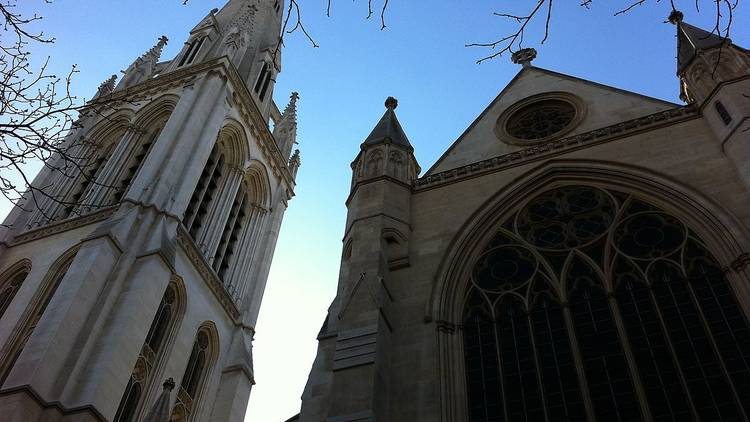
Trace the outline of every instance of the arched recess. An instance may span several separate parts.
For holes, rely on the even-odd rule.
[[[747,249],[750,242],[747,229],[725,209],[704,195],[669,178],[643,169],[590,160],[554,160],[543,164],[510,183],[478,209],[461,228],[451,243],[452,247],[446,254],[438,271],[426,311],[428,320],[437,322],[440,371],[441,412],[444,420],[467,420],[466,381],[462,329],[465,306],[473,299],[466,296],[470,291],[470,274],[483,250],[494,236],[503,231],[502,224],[540,193],[571,185],[580,185],[621,192],[627,196],[636,197],[680,219],[702,242],[718,262],[718,266],[725,269]],[[750,314],[747,299],[746,287],[748,275],[742,271],[729,271],[726,276],[746,314]],[[644,391],[637,391],[644,403]]]
[[[75,146],[71,155],[82,159],[76,161],[63,158],[55,166],[59,169],[57,182],[53,184],[59,191],[53,192],[53,196],[60,199],[49,201],[44,211],[32,219],[35,225],[42,223],[49,219],[61,219],[93,209],[99,204],[91,198],[92,191],[97,190],[97,183],[101,183],[102,176],[119,142],[127,132],[133,113],[129,110],[120,110],[100,120],[81,139],[80,144]]]
[[[0,352],[0,356],[4,357],[0,361],[0,388],[4,383],[21,354],[43,316],[56,291],[72,263],[81,245],[76,245],[60,255],[50,267],[27,306],[8,340]]]
[[[176,422],[199,420],[202,411],[205,407],[205,397],[209,385],[209,381],[213,375],[220,351],[220,346],[218,333],[215,323],[211,321],[206,321],[198,328],[188,360],[182,377],[177,389],[177,395],[170,420]]]
[[[9,267],[0,274],[0,319],[4,315],[18,291],[21,287],[32,268],[32,262],[28,259],[22,259]]]
[[[106,205],[112,205],[120,202],[127,192],[136,176],[140,172],[148,154],[159,137],[180,98],[176,95],[168,94],[156,98],[136,113],[129,128],[130,132],[124,137],[115,157],[117,161],[110,167],[110,171],[105,176],[105,193],[96,198]]]
[[[227,165],[236,169],[241,169],[248,158],[248,138],[241,123],[233,119],[228,119],[223,124],[218,136],[217,141],[225,157]]]
[[[153,403],[160,391],[161,374],[171,352],[185,312],[187,301],[187,294],[184,282],[180,276],[173,275],[163,295],[156,313],[150,325],[144,343],[136,360],[134,367],[122,396],[113,421],[118,422],[127,422],[136,421],[148,411],[150,403]]]

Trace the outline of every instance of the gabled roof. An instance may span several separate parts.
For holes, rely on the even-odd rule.
[[[363,145],[373,145],[383,143],[393,143],[407,148],[412,150],[413,148],[408,139],[395,114],[395,109],[398,104],[397,100],[390,96],[385,103],[387,110],[368,137],[364,140]]]
[[[704,50],[719,46],[725,41],[724,37],[680,21],[677,25],[677,70],[679,74],[692,60],[699,50]]]
[[[587,86],[602,92],[608,92],[623,98],[629,98],[631,103],[637,103],[646,107],[641,111],[628,107],[617,112],[624,119],[634,118],[664,110],[679,107],[679,105],[674,103],[576,77],[530,65],[523,67],[496,97],[451,145],[425,173],[425,176],[456,167],[458,163],[453,163],[451,158],[473,132],[480,130],[480,126],[489,119],[493,128],[496,117],[490,117],[497,109],[509,106],[511,103],[502,104],[510,93],[517,91],[517,87],[526,77],[542,76],[546,78],[551,77],[570,82],[575,85]],[[540,81],[540,90],[528,93],[529,97],[540,92],[562,90],[558,87],[542,87],[544,82]],[[489,143],[493,144],[499,148],[503,148],[504,143],[499,143],[493,134]],[[498,151],[493,152],[495,156],[511,151]],[[602,122],[600,126],[605,126],[613,122]],[[576,94],[576,91],[571,89],[571,93]],[[516,150],[521,147],[516,147],[511,150]]]

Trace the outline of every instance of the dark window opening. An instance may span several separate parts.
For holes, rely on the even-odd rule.
[[[729,125],[731,123],[732,119],[731,115],[729,113],[722,103],[718,101],[717,100],[714,104],[716,110],[725,125]]]

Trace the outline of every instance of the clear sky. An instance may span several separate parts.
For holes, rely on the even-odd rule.
[[[299,91],[299,138],[303,164],[298,176],[297,194],[286,213],[260,314],[254,346],[256,384],[251,395],[247,421],[283,421],[298,412],[302,391],[317,348],[316,336],[335,291],[346,211],[344,204],[349,188],[350,166],[362,142],[384,111],[383,100],[390,95],[399,98],[398,117],[413,145],[419,163],[426,171],[520,69],[505,56],[480,65],[474,62],[490,51],[463,47],[466,43],[491,41],[508,33],[514,27],[490,12],[532,6],[536,0],[475,0],[463,2],[444,0],[391,0],[386,16],[387,30],[381,31],[378,19],[365,20],[367,1],[333,1],[332,17],[325,17],[326,0],[301,0],[304,22],[321,47],[313,49],[300,33],[288,37],[283,55],[283,68],[273,96],[282,110],[292,91]],[[533,25],[526,35],[526,45],[537,48],[539,55],[533,65],[679,103],[675,67],[675,27],[664,22],[669,12],[668,2],[651,0],[623,16],[613,17],[618,1],[595,0],[590,10],[582,9],[577,1],[556,1],[549,40],[541,46],[542,28]],[[19,0],[22,11],[34,11],[46,17],[41,27],[58,40],[54,46],[34,47],[37,60],[52,54],[51,69],[62,75],[74,62],[81,71],[74,78],[73,93],[90,99],[103,79],[123,69],[154,44],[162,33],[171,39],[163,57],[176,55],[189,30],[212,8],[221,6],[225,0],[192,0],[184,7],[181,0],[56,0],[49,6],[41,0]],[[685,21],[707,28],[713,27],[712,0],[698,0],[703,10],[697,14],[692,1],[682,1]],[[740,1],[731,38],[738,44],[750,48],[748,2]],[[0,213],[7,214],[8,204],[1,204]]]

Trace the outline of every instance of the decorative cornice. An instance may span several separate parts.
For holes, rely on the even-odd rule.
[[[229,316],[232,318],[235,324],[240,324],[240,313],[235,302],[226,290],[222,282],[211,266],[207,263],[203,254],[199,249],[190,235],[181,223],[178,227],[177,236],[178,243],[182,248],[191,262],[195,267],[208,286]]]
[[[111,206],[89,214],[52,223],[24,232],[13,238],[8,246],[14,246],[66,231],[72,230],[86,225],[104,220],[110,217],[116,210],[118,206]]]
[[[441,172],[417,179],[414,183],[414,189],[418,191],[431,189],[443,185],[471,178],[554,156],[561,154],[626,137],[647,130],[652,130],[667,125],[700,117],[700,111],[693,106],[689,105],[663,111],[646,116],[576,135],[539,144],[524,149]]]

